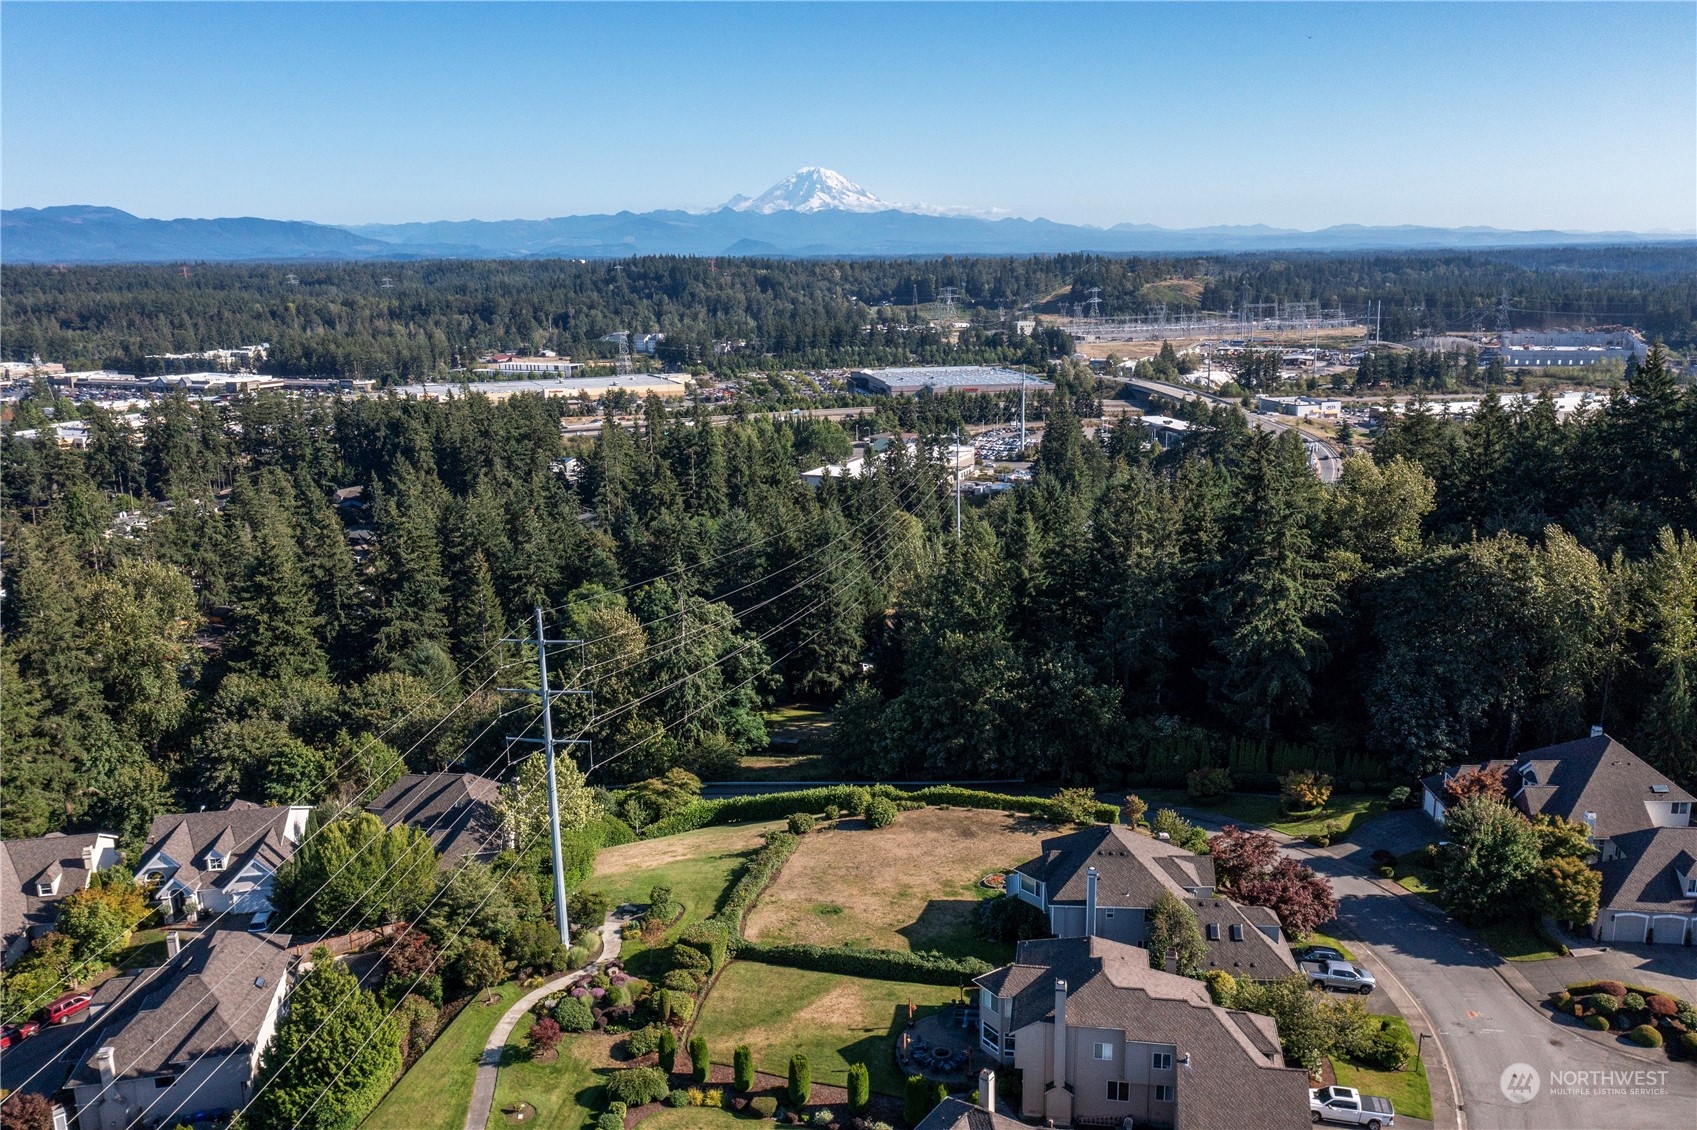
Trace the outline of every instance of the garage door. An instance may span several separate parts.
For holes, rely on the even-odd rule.
[[[1686,938],[1686,920],[1683,916],[1671,915],[1656,915],[1651,924],[1651,941],[1657,944],[1684,945]]]
[[[1634,913],[1617,913],[1612,918],[1612,929],[1604,940],[1641,943],[1645,941],[1648,924],[1648,915]]]

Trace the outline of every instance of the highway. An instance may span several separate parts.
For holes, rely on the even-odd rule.
[[[1181,401],[1198,400],[1211,404],[1242,409],[1238,401],[1167,383],[1133,378],[1124,382],[1146,393]],[[1342,459],[1340,452],[1331,443],[1299,432],[1321,482],[1334,485],[1341,475]],[[1295,424],[1275,416],[1245,411],[1245,415],[1252,426],[1276,434],[1293,428]]]

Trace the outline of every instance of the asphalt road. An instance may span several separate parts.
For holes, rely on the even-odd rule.
[[[1140,390],[1179,400],[1202,400],[1214,405],[1242,407],[1237,401],[1203,393],[1194,389],[1154,381],[1131,379],[1127,383]],[[1304,441],[1311,444],[1316,456],[1316,471],[1322,482],[1330,484],[1337,482],[1341,474],[1342,458],[1335,446],[1328,442],[1303,434]],[[1295,425],[1278,417],[1246,411],[1248,422],[1258,429],[1275,433],[1292,429]]]

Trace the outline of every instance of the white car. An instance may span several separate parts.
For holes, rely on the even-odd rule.
[[[1354,1088],[1334,1086],[1310,1091],[1311,1122],[1318,1123],[1323,1121],[1365,1127],[1369,1130],[1377,1130],[1394,1125],[1395,1115],[1394,1108],[1388,1099],[1376,1096],[1364,1096]]]

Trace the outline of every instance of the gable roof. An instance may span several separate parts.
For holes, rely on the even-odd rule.
[[[1296,971],[1298,967],[1289,947],[1263,932],[1263,926],[1282,930],[1276,914],[1268,908],[1238,904],[1224,897],[1187,897],[1182,900],[1195,912],[1208,949],[1208,969],[1224,969],[1235,977],[1256,980],[1274,980]],[[1209,925],[1218,925],[1218,939],[1207,939]],[[1241,937],[1233,939],[1231,926],[1239,926]]]
[[[8,938],[38,928],[51,926],[58,915],[52,903],[88,885],[92,873],[85,853],[94,854],[93,863],[98,866],[101,849],[115,849],[116,837],[110,833],[94,832],[70,835],[55,833],[39,837],[4,841],[0,846],[0,937]],[[47,896],[38,896],[36,882],[51,882],[56,874],[59,880],[57,893]]]
[[[1672,782],[1671,777],[1647,764],[1614,739],[1601,735],[1532,750],[1519,756],[1508,780],[1511,800],[1528,816],[1547,814],[1581,822],[1587,811],[1596,813],[1596,837],[1605,839],[1652,827],[1645,803],[1651,801],[1693,801],[1692,795]],[[1666,792],[1652,793],[1652,785],[1664,788]]]
[[[987,1110],[958,1098],[951,1097],[936,1105],[914,1130],[1029,1130],[1026,1124],[1017,1119]]]
[[[285,834],[294,815],[307,811],[299,807],[262,807],[238,801],[226,809],[182,814],[162,814],[154,819],[148,838],[148,847],[137,868],[138,877],[155,868],[156,857],[163,853],[177,866],[166,876],[190,888],[220,887],[234,880],[246,867],[256,862],[272,873],[292,856],[296,842]],[[215,850],[226,862],[219,871],[209,871],[206,866],[208,852]]]
[[[1044,883],[1048,904],[1085,904],[1088,868],[1094,866],[1098,873],[1098,907],[1149,907],[1162,889],[1184,898],[1194,888],[1213,888],[1215,880],[1213,859],[1194,854],[1179,846],[1116,824],[1093,825],[1069,834],[1042,840],[1042,855],[1015,868],[1023,875]]]
[[[1602,876],[1601,907],[1608,910],[1662,913],[1697,914],[1697,896],[1684,894],[1680,888],[1678,875],[1690,873],[1697,864],[1697,827],[1644,829],[1615,837],[1614,842],[1620,856],[1598,865]]]
[[[155,970],[114,1007],[89,1048],[113,1047],[119,1078],[152,1076],[187,1064],[199,1055],[247,1054],[258,1036],[278,987],[288,975],[292,960],[285,937],[261,935],[235,929],[208,932],[186,943],[177,956]],[[71,1074],[71,1085],[98,1085],[101,1077],[91,1054]]]
[[[495,854],[502,844],[495,838],[500,824],[493,806],[500,788],[496,782],[475,774],[441,772],[428,774],[408,774],[398,779],[369,805],[367,810],[389,827],[402,823],[427,833],[444,869],[469,856],[474,859]]]
[[[1014,962],[974,981],[998,996],[1014,998],[1010,1030],[1054,1019],[1055,980],[1067,981],[1066,1014],[1069,1025],[1125,1031],[1129,1038],[1144,1042],[1173,1044],[1178,1056],[1175,1130],[1217,1130],[1222,1127],[1249,1126],[1271,1130],[1296,1130],[1309,1124],[1307,1072],[1285,1066],[1272,1019],[1213,1005],[1202,982],[1149,968],[1147,950],[1097,937],[1031,940],[1019,943]]]

